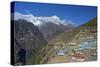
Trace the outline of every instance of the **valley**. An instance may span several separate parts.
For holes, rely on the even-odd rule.
[[[94,19],[90,21],[86,24],[80,27],[78,30],[77,34],[70,39],[71,38],[66,38],[69,39],[68,41],[64,40],[62,42],[61,38],[64,33],[65,38],[67,35],[65,37],[65,32],[55,38],[50,41],[50,43],[54,44],[54,48],[52,49],[54,49],[54,53],[52,57],[50,57],[47,63],[49,64],[50,62],[50,64],[55,63],[64,63],[68,62],[66,63],[72,62],[76,62],[91,61],[96,61],[97,59],[97,34],[96,30],[97,31],[95,26],[97,25],[95,24],[94,23],[96,23],[96,20]],[[87,25],[88,23],[93,26],[88,26]],[[70,35],[69,37],[71,37]],[[60,40],[59,38],[60,36]],[[93,25],[92,24],[93,24],[95,25]]]
[[[50,25],[50,27],[48,26],[50,23],[46,25],[46,28],[43,24],[44,29],[40,29],[36,26],[35,26],[31,23],[25,20],[20,20],[14,21],[15,25],[16,25],[15,30],[15,47],[16,45],[15,52],[15,61],[16,65],[20,65],[29,64],[27,65],[34,64],[43,64],[48,63],[46,64],[61,63],[77,62],[90,61],[96,61],[97,59],[97,27],[96,23],[97,23],[96,17],[95,19],[91,20],[88,22],[82,25],[75,28],[74,27],[70,28],[61,26],[56,26],[55,24]],[[17,55],[19,52],[21,53],[23,52],[25,53],[25,57],[23,59],[20,54],[18,57]],[[63,28],[63,31],[61,32],[55,32],[60,30],[59,29],[62,30]],[[54,30],[52,30],[51,26],[56,29]],[[46,33],[46,35],[44,35],[41,34],[45,33],[44,34]],[[45,31],[44,32],[41,33],[41,31]],[[51,35],[50,36],[48,37],[47,35]],[[50,40],[49,37],[52,38]],[[26,26],[28,25],[29,27]],[[47,31],[50,30],[49,32]],[[46,36],[47,38],[44,37]],[[55,31],[53,32],[51,31]],[[50,33],[51,32],[53,33]],[[20,51],[21,50],[21,52]]]
[[[30,65],[47,64],[64,63],[77,62],[81,62],[96,61],[97,59],[98,54],[97,47],[98,34],[97,25],[97,6],[82,5],[66,4],[43,3],[27,2],[26,2],[15,1],[11,2],[11,25],[11,32],[10,30],[11,36],[11,65],[17,66]]]

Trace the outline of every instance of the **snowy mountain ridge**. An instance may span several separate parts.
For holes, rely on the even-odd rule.
[[[70,21],[61,20],[58,16],[55,16],[57,15],[47,17],[43,16],[37,17],[31,14],[24,14],[17,12],[15,12],[14,15],[14,20],[16,20],[23,19],[33,23],[35,26],[39,26],[45,23],[50,23],[50,22],[58,25],[62,24],[62,25],[66,26],[70,24],[74,24]]]

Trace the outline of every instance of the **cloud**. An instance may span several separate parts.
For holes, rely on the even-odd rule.
[[[71,23],[73,22],[69,21],[71,22],[67,21],[67,22],[64,20],[62,20],[57,16],[56,15],[47,17],[43,16],[41,16],[37,17],[31,14],[24,14],[17,12],[15,12],[14,15],[14,20],[16,20],[23,19],[33,23],[33,24],[37,26],[37,25],[41,25],[45,23],[51,22],[58,25],[63,24],[64,25],[68,25],[68,23],[72,22]]]

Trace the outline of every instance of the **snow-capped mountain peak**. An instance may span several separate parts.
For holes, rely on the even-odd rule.
[[[23,19],[33,23],[34,25],[39,26],[45,23],[50,23],[50,22],[58,25],[63,24],[64,25],[68,25],[70,23],[65,21],[66,20],[61,20],[58,16],[54,15],[54,16],[45,17],[43,16],[37,17],[31,14],[24,14],[17,12],[15,12],[14,15],[14,20],[16,20]]]

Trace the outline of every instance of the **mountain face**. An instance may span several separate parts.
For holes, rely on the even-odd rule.
[[[35,59],[36,55],[38,52],[39,51],[47,44],[47,42],[44,38],[42,34],[40,32],[36,26],[33,26],[35,25],[25,20],[14,20],[13,22],[13,19],[11,23],[14,25],[14,64],[16,64],[20,62],[24,64],[26,63],[24,62],[27,62],[30,58],[34,56]]]
[[[97,18],[95,18],[91,20],[78,27],[73,29],[70,31],[65,31],[62,33],[58,35],[54,38],[49,41],[51,43],[63,42],[67,42],[74,39],[72,38],[79,34],[81,32],[86,33],[83,35],[86,35],[87,37],[92,35],[94,34],[92,33],[96,33],[94,35],[97,36],[96,34],[97,34]],[[82,38],[81,36],[80,38]],[[80,35],[81,35],[82,34],[80,34]],[[84,36],[84,37],[85,37],[86,36]],[[76,38],[76,40],[77,40],[77,39]]]
[[[55,24],[50,22],[51,23],[46,23],[38,27],[41,32],[45,38],[45,39],[49,41],[51,39],[57,35],[65,31],[67,31],[73,28],[66,26],[65,26],[61,24],[59,25]]]
[[[39,30],[40,30],[44,37],[47,41],[51,39],[55,36],[65,31],[69,31],[70,29],[74,28],[74,26],[72,22],[71,21],[67,21],[67,22],[64,20],[62,20],[57,16],[56,15],[47,17],[41,17],[43,16],[38,17],[34,16],[30,14],[31,15],[27,15],[19,13],[15,13],[14,18],[16,20],[20,19],[24,19],[32,23],[36,26],[37,26]]]

